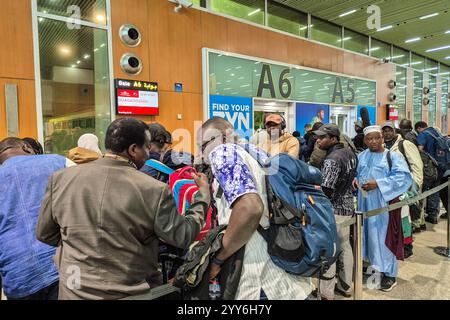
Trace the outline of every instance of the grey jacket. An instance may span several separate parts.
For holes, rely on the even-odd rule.
[[[119,299],[134,295],[148,293],[151,288],[161,284],[161,275],[157,268],[158,243],[160,239],[171,245],[182,248],[188,248],[196,238],[204,222],[211,195],[199,193],[197,200],[190,208],[185,217],[179,215],[173,198],[167,186],[140,172],[124,161],[104,158],[94,162],[57,172],[50,178],[37,225],[37,238],[44,243],[58,247],[55,260],[60,276],[59,299]]]

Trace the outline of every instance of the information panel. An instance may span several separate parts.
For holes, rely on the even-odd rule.
[[[129,80],[115,79],[116,98],[117,114],[124,115],[159,115],[158,83],[150,82]]]

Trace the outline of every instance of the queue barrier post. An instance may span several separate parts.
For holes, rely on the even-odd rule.
[[[355,212],[356,222],[354,226],[354,237],[353,235],[354,243],[354,261],[355,265],[354,286],[354,300],[362,300],[363,292],[363,266],[362,245],[362,241],[363,229],[362,231],[364,214],[361,212]]]
[[[447,247],[439,247],[435,248],[435,252],[439,255],[446,257],[450,259],[450,215],[448,214],[447,215]],[[448,179],[448,183],[447,181],[448,186],[447,190],[449,199],[450,197],[450,179]],[[449,213],[450,213],[450,202],[448,202],[447,207],[447,213]]]

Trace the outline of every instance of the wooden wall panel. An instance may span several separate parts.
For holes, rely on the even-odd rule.
[[[218,50],[228,51],[228,34],[227,29],[228,19],[222,17],[216,16],[210,14],[205,12],[201,12],[202,47],[214,48]]]
[[[31,0],[15,0],[13,1],[2,1],[0,13],[0,28],[2,44],[2,48],[0,51],[0,78],[34,79],[34,55],[33,48],[32,21]]]
[[[150,76],[150,67],[149,52],[148,48],[151,41],[148,29],[149,21],[147,6],[147,1],[139,0],[111,0],[112,41],[114,70],[114,78],[148,80]],[[119,32],[121,25],[128,23],[135,25],[140,30],[142,37],[142,42],[137,48],[131,48],[123,44],[119,37]],[[130,76],[122,71],[120,65],[120,59],[124,53],[135,53],[142,61],[143,65],[143,69],[140,75],[136,76]]]
[[[149,120],[161,122],[169,127],[181,124],[188,126],[192,119],[186,118],[186,109],[195,110],[200,113],[194,118],[202,119],[202,62],[201,49],[204,47],[314,68],[354,76],[377,80],[378,84],[378,101],[383,105],[387,103],[387,97],[389,90],[386,85],[388,80],[394,77],[395,71],[392,65],[390,67],[377,65],[375,59],[352,54],[335,48],[281,34],[198,10],[192,9],[185,9],[178,13],[174,13],[174,4],[164,0],[147,0],[148,19],[150,70],[150,81],[157,81],[160,85],[160,98],[161,115]],[[184,92],[182,96],[182,109],[177,106],[180,102],[177,94],[173,95],[175,82],[182,82],[184,86]],[[377,109],[380,122],[384,121],[386,114],[384,106]],[[176,115],[183,109],[184,121],[176,120]],[[200,99],[193,99],[187,98],[191,93],[200,94]]]
[[[7,135],[6,120],[5,91],[5,84],[16,84],[18,87],[19,121],[19,137],[23,138],[28,137],[37,138],[37,122],[35,104],[35,84],[33,80],[24,80],[0,78],[0,140],[4,139]]]
[[[161,91],[174,91],[174,84],[177,82],[183,83],[183,92],[198,93],[202,92],[201,41],[202,43],[201,12],[197,10],[183,10],[179,13],[174,12],[175,5],[167,1],[150,1],[149,12],[149,25],[150,43],[149,43],[151,63],[150,78],[158,80]]]

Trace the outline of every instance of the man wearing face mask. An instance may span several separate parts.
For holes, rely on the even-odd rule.
[[[37,229],[37,236],[39,240],[50,245],[59,247],[55,259],[60,276],[60,299],[120,299],[135,295],[145,294],[162,283],[162,276],[157,267],[158,244],[160,239],[173,246],[186,249],[193,243],[203,226],[210,199],[209,187],[205,175],[192,175],[199,187],[199,195],[184,216],[179,215],[173,198],[168,187],[139,171],[149,156],[151,149],[151,138],[148,126],[140,120],[125,118],[114,121],[107,130],[105,144],[107,151],[104,158],[84,165],[56,173],[50,179],[40,213]]]
[[[298,159],[300,148],[300,144],[297,138],[295,138],[292,134],[285,132],[286,126],[286,122],[284,118],[280,115],[276,114],[269,114],[265,119],[265,124],[268,135],[267,139],[262,142],[257,146],[268,153],[272,156],[277,155],[281,153],[286,153],[293,157]]]
[[[19,138],[8,138],[0,142],[0,270],[4,292],[9,300],[56,300],[58,296],[58,273],[52,260],[55,253],[55,249],[38,241],[35,236],[35,229],[38,217],[39,209],[43,199],[48,179],[53,173],[74,164],[64,157],[57,155],[36,155],[29,144]]]

